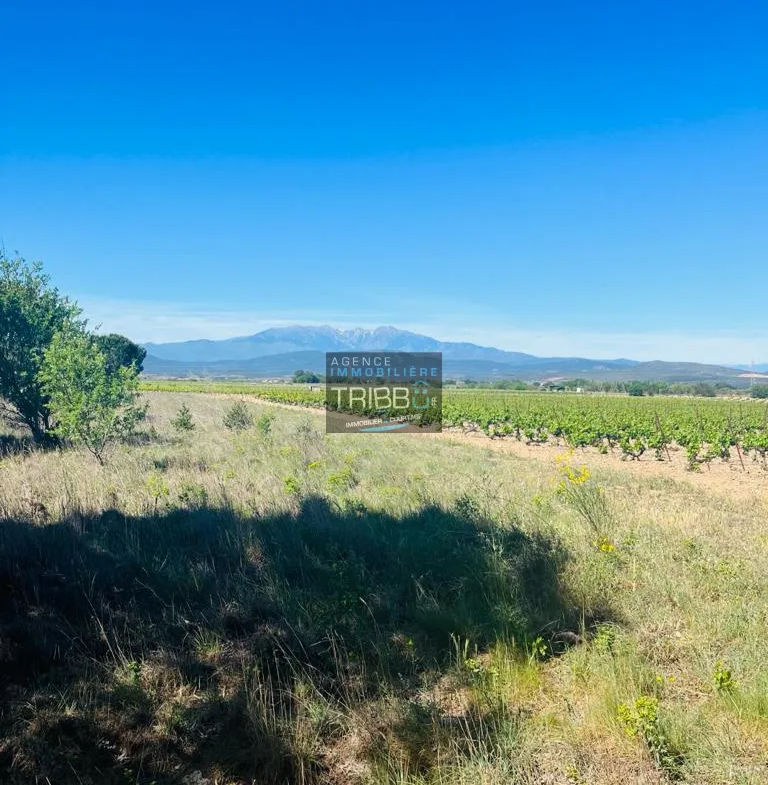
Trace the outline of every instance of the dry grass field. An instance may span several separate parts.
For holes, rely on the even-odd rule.
[[[325,435],[317,413],[248,402],[254,425],[238,434],[223,427],[229,397],[150,392],[150,419],[134,443],[117,446],[104,467],[79,450],[29,451],[18,433],[0,438],[0,781],[10,783],[262,784],[539,785],[688,782],[703,785],[768,783],[768,480],[732,496],[676,476],[643,475],[565,452],[535,460],[474,442],[406,435]],[[179,433],[170,423],[183,403],[191,409],[195,430]]]

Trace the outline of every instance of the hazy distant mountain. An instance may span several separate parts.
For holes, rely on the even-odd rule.
[[[442,342],[430,337],[394,328],[339,330],[328,326],[316,327],[298,326],[268,329],[254,335],[218,341],[203,340],[161,344],[146,344],[148,355],[144,363],[145,373],[154,376],[260,378],[290,376],[298,367],[324,373],[326,351],[378,350],[405,351],[442,351],[445,378],[504,379],[535,380],[576,377],[601,380],[661,380],[673,382],[720,381],[743,385],[748,382],[739,375],[744,371],[726,367],[693,363],[641,362],[625,359],[601,360],[561,357],[547,358],[468,343]]]
[[[768,373],[768,363],[757,363],[752,366],[752,365],[741,364],[733,366],[734,367],[748,372],[753,371],[756,373]]]
[[[159,360],[169,360],[191,362],[215,362],[227,360],[245,360],[300,351],[316,351],[320,352],[354,350],[360,351],[387,350],[393,351],[442,352],[444,360],[479,360],[523,366],[562,360],[582,362],[581,358],[540,358],[529,354],[501,350],[469,343],[440,341],[431,337],[391,327],[380,327],[372,330],[364,329],[340,330],[327,326],[292,326],[264,330],[253,335],[215,341],[201,340],[159,344],[149,343],[145,344],[148,353]],[[633,365],[635,361],[620,359],[616,360],[583,360],[584,363],[604,365],[608,367],[627,367]]]

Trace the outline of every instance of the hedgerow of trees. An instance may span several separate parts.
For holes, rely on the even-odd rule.
[[[294,372],[292,379],[293,383],[319,383],[321,380],[321,376],[310,370],[299,369]]]

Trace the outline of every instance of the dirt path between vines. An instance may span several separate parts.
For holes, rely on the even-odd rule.
[[[688,470],[685,451],[675,446],[669,446],[669,459],[657,460],[653,451],[648,451],[638,460],[623,460],[618,450],[608,454],[602,454],[595,448],[575,449],[571,463],[575,465],[585,464],[592,470],[600,469],[626,472],[637,477],[661,477],[688,484],[697,489],[714,492],[743,500],[763,500],[768,504],[768,469],[748,455],[743,456],[744,468],[735,450],[730,461],[715,460],[696,471]],[[425,434],[424,437],[455,442],[514,456],[518,458],[537,460],[554,467],[556,458],[569,450],[567,445],[552,440],[544,444],[529,445],[512,438],[490,438],[481,431],[466,431],[462,429],[447,429],[439,434]],[[218,393],[208,393],[217,397],[244,398],[258,404],[293,410],[303,410],[321,417],[325,411],[316,407],[270,401],[253,395]]]

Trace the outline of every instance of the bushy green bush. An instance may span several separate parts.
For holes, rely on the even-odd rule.
[[[171,424],[178,432],[188,432],[194,430],[196,426],[193,419],[191,412],[186,404],[182,404],[176,416],[171,420]]]
[[[242,401],[238,400],[232,404],[225,414],[223,422],[224,426],[228,429],[237,432],[245,431],[253,425],[253,418],[246,404]]]
[[[270,434],[274,417],[273,413],[266,412],[260,416],[256,423],[258,431],[264,436],[268,436]]]

